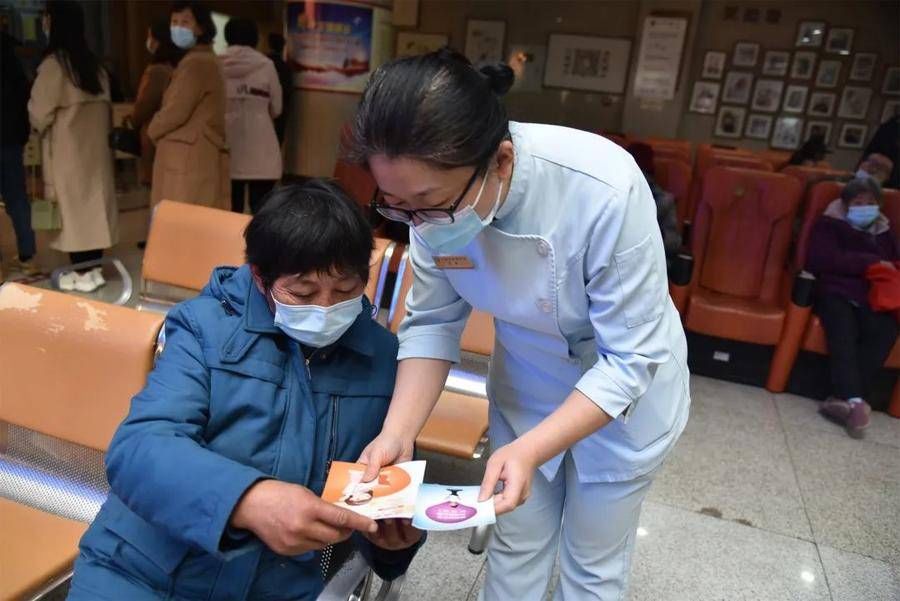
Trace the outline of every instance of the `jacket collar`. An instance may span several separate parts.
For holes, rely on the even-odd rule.
[[[848,210],[844,205],[841,199],[836,199],[829,204],[823,215],[848,223],[852,228],[857,229],[847,219]],[[887,217],[882,213],[879,214],[875,221],[864,230],[858,230],[866,232],[873,235],[880,235],[890,230],[890,223]]]
[[[248,332],[269,335],[285,335],[274,323],[274,316],[265,298],[251,280],[245,305],[245,312],[243,329]],[[373,356],[375,352],[371,329],[374,325],[372,315],[373,306],[365,296],[362,297],[363,309],[355,321],[340,339],[331,346],[342,346],[366,356]]]
[[[502,222],[515,212],[518,207],[522,204],[528,187],[532,170],[533,158],[519,123],[510,121],[509,128],[514,150],[514,163],[513,172],[506,198],[503,204],[498,211],[495,218],[497,222]]]

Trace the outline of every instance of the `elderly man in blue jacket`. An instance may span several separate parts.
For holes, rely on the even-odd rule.
[[[405,571],[424,536],[404,521],[375,522],[319,499],[332,460],[354,460],[380,431],[394,387],[398,342],[372,319],[372,306],[363,295],[373,241],[370,227],[356,205],[336,188],[321,182],[279,188],[246,229],[247,266],[215,269],[209,284],[198,297],[175,307],[166,318],[164,352],[109,447],[107,464],[111,493],[81,543],[69,600],[201,599],[206,600],[303,600],[316,598],[323,586],[318,550],[351,537],[381,578],[392,579]]]

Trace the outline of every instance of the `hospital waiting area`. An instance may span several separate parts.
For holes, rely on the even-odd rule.
[[[900,1],[890,0],[0,0],[2,59],[0,210],[0,601],[900,601]]]

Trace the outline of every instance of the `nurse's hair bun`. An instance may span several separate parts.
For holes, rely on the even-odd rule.
[[[509,66],[503,63],[494,63],[482,66],[479,70],[487,79],[493,92],[499,96],[505,95],[511,88],[515,79],[515,73]]]

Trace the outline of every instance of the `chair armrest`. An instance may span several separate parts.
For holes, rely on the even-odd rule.
[[[799,307],[810,307],[813,303],[815,283],[816,279],[814,275],[805,270],[798,273],[795,277],[792,289],[791,302]]]
[[[679,253],[672,261],[671,267],[669,269],[669,279],[672,284],[676,286],[685,286],[689,284],[691,280],[694,262],[693,256],[687,253]]]

